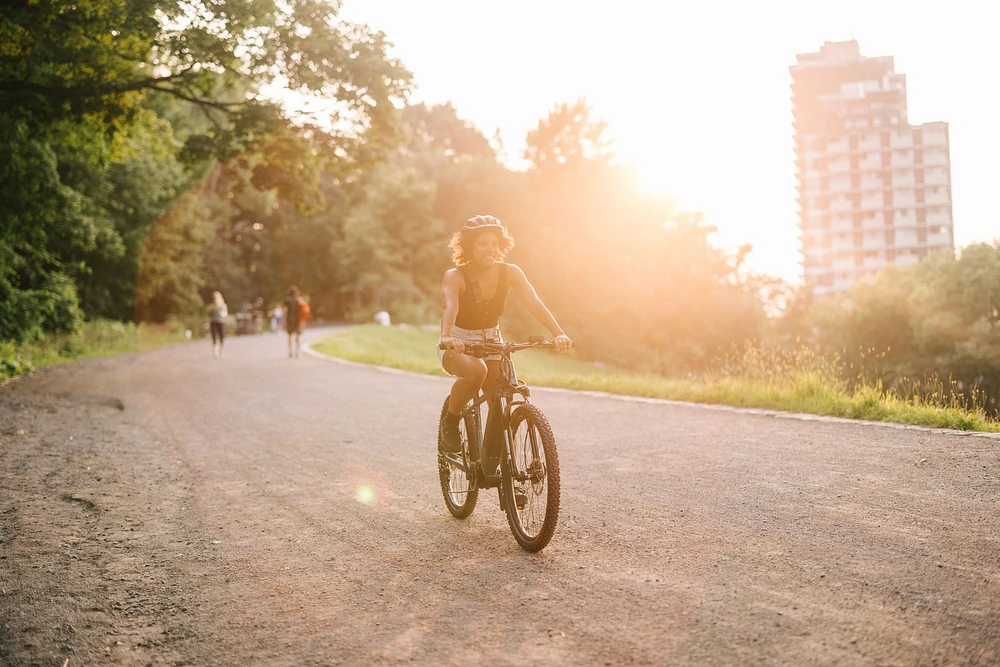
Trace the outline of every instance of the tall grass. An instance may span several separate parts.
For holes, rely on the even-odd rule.
[[[956,382],[945,383],[935,376],[918,382],[907,381],[886,387],[877,365],[878,354],[871,350],[861,357],[870,361],[857,367],[844,363],[838,355],[826,355],[805,345],[785,351],[750,343],[728,359],[718,376],[705,379],[707,386],[720,389],[721,402],[852,418],[973,430],[1000,431],[1000,424],[986,415],[984,396],[973,388],[968,394],[960,390]]]
[[[519,376],[531,385],[609,392],[617,394],[719,404],[958,429],[1000,432],[1000,423],[986,416],[980,395],[962,393],[957,386],[932,378],[917,383],[899,384],[887,389],[873,371],[853,369],[838,356],[828,356],[804,345],[789,351],[753,344],[735,351],[714,371],[677,377],[627,371],[609,366],[597,365],[572,356],[536,351],[519,352],[515,359]],[[320,352],[353,360],[426,373],[443,374],[435,352],[436,332],[367,325],[337,331],[313,346]]]

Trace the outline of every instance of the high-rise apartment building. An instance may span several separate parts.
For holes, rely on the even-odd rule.
[[[953,234],[948,125],[944,121],[911,126],[907,119],[905,74],[895,73],[892,56],[863,57],[856,41],[826,42],[818,52],[798,55],[796,65],[790,66],[804,274],[819,296],[846,291],[860,278],[889,264],[904,265],[915,262],[933,250],[954,247]]]

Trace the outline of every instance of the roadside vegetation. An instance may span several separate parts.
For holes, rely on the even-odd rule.
[[[85,322],[73,332],[46,334],[27,344],[16,346],[11,342],[0,342],[0,381],[22,374],[36,368],[87,359],[140,351],[187,341],[184,325],[177,322],[154,324],[139,324],[102,320]]]
[[[852,369],[841,360],[801,346],[790,353],[749,344],[729,357],[717,370],[671,378],[655,373],[642,373],[580,359],[572,353],[565,356],[534,350],[519,352],[515,358],[519,376],[530,385],[605,392],[615,394],[756,408],[975,431],[1000,432],[1000,423],[985,414],[982,395],[973,394],[971,399],[953,383],[934,378],[920,382],[908,381],[887,389],[882,379],[859,372],[851,381],[843,377]],[[435,353],[437,332],[411,327],[388,327],[365,325],[337,330],[312,346],[319,352],[349,360],[429,374],[444,375]]]

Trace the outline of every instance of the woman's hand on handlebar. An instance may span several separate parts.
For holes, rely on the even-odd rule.
[[[558,352],[563,353],[568,352],[573,345],[573,341],[565,334],[562,334],[555,337],[552,341],[555,345]]]
[[[460,354],[465,353],[465,345],[462,340],[454,337],[441,337],[439,343],[439,347],[447,351],[454,351]]]

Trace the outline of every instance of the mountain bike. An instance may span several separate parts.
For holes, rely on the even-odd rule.
[[[554,349],[555,344],[540,337],[531,337],[527,343],[473,343],[467,345],[465,353],[478,357],[500,354],[501,358],[496,390],[490,394],[481,393],[461,412],[462,449],[460,455],[444,452],[439,441],[438,456],[440,483],[446,506],[454,518],[465,519],[474,512],[480,489],[497,488],[501,505],[514,538],[523,549],[534,553],[543,549],[552,538],[558,518],[560,495],[560,473],[555,438],[546,417],[530,400],[530,389],[517,376],[511,357],[514,352],[531,348]],[[481,408],[485,402],[489,408],[485,427],[481,428]],[[449,406],[446,397],[441,416],[442,421]]]

